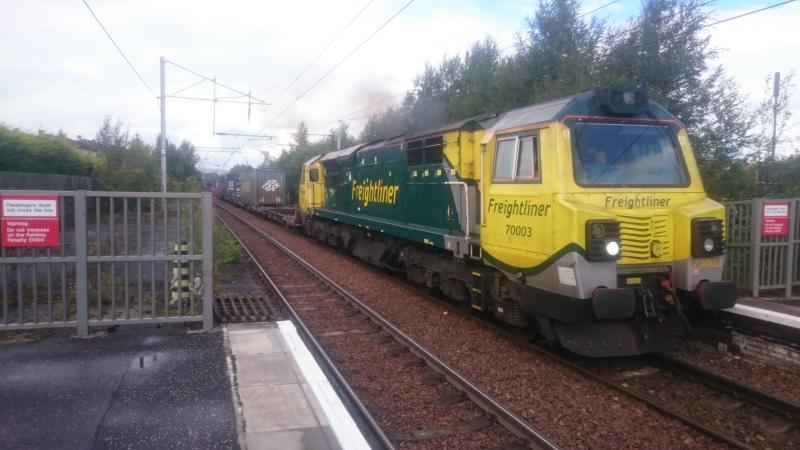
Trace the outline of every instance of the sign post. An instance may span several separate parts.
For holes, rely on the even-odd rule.
[[[763,206],[762,223],[762,236],[788,236],[789,230],[789,202],[764,202]]]
[[[6,247],[51,247],[60,245],[59,218],[59,196],[52,196],[9,195],[0,197],[0,231],[2,235],[2,245]]]

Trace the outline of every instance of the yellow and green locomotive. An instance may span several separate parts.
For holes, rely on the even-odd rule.
[[[715,310],[734,306],[737,287],[722,279],[724,259],[724,207],[706,196],[685,127],[658,104],[649,100],[644,90],[606,88],[495,114],[480,116],[435,129],[356,146],[314,157],[302,167],[299,206],[307,233],[381,267],[404,271],[408,277],[518,327],[530,327],[576,353],[597,357],[639,354],[665,350],[676,337],[684,336],[688,326],[683,312],[688,309]]]

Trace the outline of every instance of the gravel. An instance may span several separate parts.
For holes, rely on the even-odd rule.
[[[800,392],[797,381],[800,373],[782,367],[774,366],[747,357],[735,352],[721,352],[713,346],[702,341],[690,340],[669,354],[674,357],[682,359],[735,380],[792,402],[800,404]]]
[[[488,324],[481,324],[461,314],[451,314],[445,305],[385,275],[366,268],[364,264],[333,250],[324,247],[303,236],[294,234],[243,211],[236,211],[298,254],[434,353],[455,369],[547,435],[563,448],[619,449],[624,448],[722,448],[718,443],[675,420],[663,416],[637,401],[621,396],[617,391],[587,379],[547,358],[534,354]],[[376,379],[379,386],[389,393],[404,388]]]
[[[518,445],[518,439],[497,423],[450,384],[378,327],[367,317],[346,301],[333,294],[306,271],[290,262],[276,249],[269,245],[258,244],[263,240],[240,224],[231,220],[228,224],[234,228],[260,262],[282,260],[288,262],[278,267],[270,263],[265,269],[287,298],[389,437],[401,448],[428,449],[450,448],[465,449],[507,448]]]

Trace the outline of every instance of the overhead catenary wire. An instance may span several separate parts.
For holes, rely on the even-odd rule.
[[[166,63],[170,64],[185,71],[203,79],[210,82],[241,95],[241,96],[250,98],[260,103],[266,105],[270,105],[265,101],[248,93],[245,93],[236,89],[219,82],[214,78],[208,77],[192,70],[171,60],[166,60]]]
[[[604,37],[604,39],[609,40],[632,31],[636,29],[638,25],[635,25],[619,30]],[[534,37],[530,35],[530,37],[523,39],[519,42],[512,44],[501,49],[498,51],[501,53],[516,46],[529,42]],[[692,7],[694,9],[700,8],[716,2],[718,0],[708,0]],[[585,16],[593,13],[606,6],[616,3],[612,2],[601,7],[584,14],[578,16],[577,18],[579,19]],[[668,19],[680,13],[680,9],[663,17],[663,19]]]
[[[86,0],[82,0],[84,4],[92,15],[102,30],[128,65],[137,77],[154,98],[158,99],[158,96],[152,88],[151,88],[133,65],[105,27]]]
[[[610,2],[596,8],[592,10],[582,14],[578,16],[578,20],[584,17],[592,14],[598,11],[614,4],[620,1],[621,0],[614,0]]]
[[[771,5],[706,24],[699,27],[697,29],[703,29],[745,17],[754,14],[779,7],[797,1],[795,0],[788,0]],[[671,39],[678,38],[689,31],[681,33],[665,38],[658,39],[644,43],[636,44],[635,47],[642,47],[659,43]],[[398,93],[381,101],[350,113],[353,114],[367,109],[401,94],[402,93]],[[341,119],[340,121],[347,122],[372,117],[370,115]],[[612,37],[632,31],[635,27],[631,27],[608,37]],[[545,75],[555,70],[556,68],[552,68],[535,74],[537,76]],[[714,0],[710,0],[694,6],[694,8],[702,7],[714,2]],[[569,65],[557,68],[561,70],[578,64],[571,64]],[[676,11],[666,17],[673,17],[682,11]],[[593,61],[599,59],[602,55],[593,57]]]
[[[388,97],[382,99],[376,102],[354,111],[352,111],[344,115],[345,118],[330,122],[328,124],[334,124],[340,121],[346,122],[362,118],[365,116],[353,116],[353,115],[370,109],[406,93],[408,91],[403,91],[394,94]]]
[[[291,82],[287,84],[285,88],[278,93],[272,101],[272,104],[285,93],[291,86],[295,84],[304,73],[325,53],[360,16],[375,0],[369,0],[359,11],[339,32],[298,74]]]
[[[747,12],[734,16],[698,26],[696,29],[689,30],[679,33],[645,42],[634,44],[632,48],[639,48],[661,43],[669,40],[676,39],[691,32],[697,31],[703,29],[742,18],[747,16],[779,7],[797,1],[795,0],[788,0]],[[557,70],[566,70],[576,68],[580,65],[586,64],[586,61],[579,61],[548,69],[533,74],[534,78],[549,74]],[[605,55],[596,55],[590,59],[590,62],[596,62]],[[711,3],[711,1],[696,6],[699,7]],[[632,28],[626,31],[631,31],[633,27]]]
[[[283,116],[289,109],[323,81],[340,66],[369,41],[415,1],[416,0],[410,0],[405,4],[393,15],[346,55],[321,77],[310,86],[268,123],[268,126],[275,122],[279,118]],[[262,132],[267,128],[265,127]]]
[[[201,79],[196,82],[179,90],[167,95],[168,97],[172,97],[175,96],[180,93],[198,85],[207,81],[205,79]]]

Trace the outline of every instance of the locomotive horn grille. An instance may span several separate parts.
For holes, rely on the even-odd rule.
[[[616,216],[620,224],[621,242],[621,251],[622,257],[619,261],[620,264],[625,264],[646,262],[650,260],[670,260],[672,256],[672,247],[670,239],[670,223],[669,216],[663,215],[643,217],[627,216]],[[658,241],[658,246],[660,250],[660,257],[654,257],[652,253],[653,241]]]

